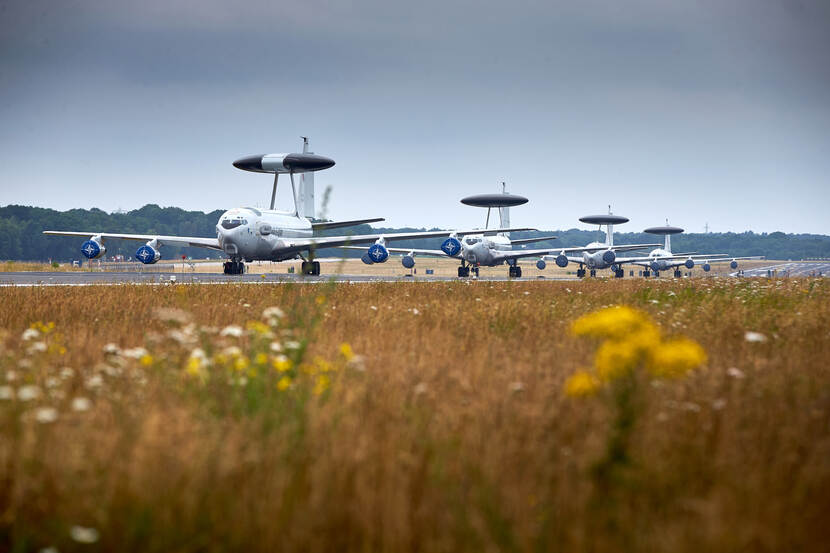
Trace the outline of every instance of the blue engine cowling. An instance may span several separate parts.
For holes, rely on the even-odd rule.
[[[687,259],[684,264],[687,269],[693,269],[695,265],[694,261],[691,259]]]
[[[453,237],[449,237],[441,244],[440,248],[447,256],[453,257],[459,254],[462,248],[462,246],[459,240]]]
[[[650,264],[650,269],[651,267],[652,271],[657,272],[660,270],[660,264],[656,261],[652,261]]]
[[[540,270],[544,270],[546,267],[546,263],[543,259],[539,259],[536,263],[537,268]]]
[[[370,246],[367,253],[368,257],[372,260],[373,263],[382,263],[388,261],[389,253],[383,244],[376,243]]]
[[[733,269],[737,269],[738,265],[738,262],[734,260],[732,262],[731,260],[730,267]]]
[[[616,255],[614,251],[612,250],[607,250],[602,254],[602,258],[605,263],[610,264],[614,263],[616,259]]]
[[[84,242],[81,247],[81,252],[86,258],[90,259],[94,259],[99,257],[106,253],[106,248],[103,244],[91,239]]]
[[[611,271],[615,273],[619,271],[620,269],[620,267],[616,264],[612,264],[610,268]]]
[[[702,267],[705,272],[709,272],[711,269],[711,265],[708,263],[704,263],[704,264]]]
[[[415,265],[415,260],[413,256],[409,255],[404,255],[401,260],[403,267],[410,269],[414,267]]]
[[[569,262],[568,258],[564,254],[560,254],[555,258],[555,262],[558,267],[563,268],[567,267],[567,266]]]
[[[136,251],[135,256],[136,259],[144,264],[153,264],[157,262],[160,258],[160,252],[156,249],[151,246],[147,245],[143,245]]]
[[[361,261],[365,264],[370,265],[374,264],[374,263],[367,253],[364,253],[361,258]]]

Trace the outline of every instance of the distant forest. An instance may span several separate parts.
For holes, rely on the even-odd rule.
[[[53,261],[63,262],[83,258],[80,253],[81,238],[44,236],[42,230],[86,231],[211,237],[216,235],[215,227],[223,209],[205,213],[149,204],[139,209],[123,213],[107,213],[98,209],[75,209],[62,212],[50,209],[15,205],[0,207],[0,260]],[[771,259],[797,259],[830,258],[830,236],[812,234],[758,233],[748,232],[738,233],[681,234],[672,237],[672,248],[676,252],[723,253],[736,256],[763,255]],[[529,246],[533,248],[579,246],[601,238],[597,231],[571,229],[536,232],[513,233],[512,238],[527,238],[535,236],[556,235],[558,239]],[[161,248],[162,259],[179,258],[184,255],[198,259],[223,257],[220,252],[198,248],[180,248],[165,246]],[[347,229],[338,229],[323,234],[358,234],[413,231],[427,229],[373,227],[363,225]],[[140,243],[120,240],[107,240],[107,255],[122,254],[130,260]],[[615,244],[663,242],[661,237],[640,233],[615,233]],[[437,248],[442,239],[396,241],[393,246]],[[359,257],[361,252],[331,249],[318,252],[319,256],[342,256]]]

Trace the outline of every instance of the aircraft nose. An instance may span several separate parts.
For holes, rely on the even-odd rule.
[[[263,172],[262,161],[262,155],[256,155],[252,156],[248,156],[238,159],[233,162],[233,166],[242,170],[258,172]]]
[[[314,154],[289,154],[283,159],[283,164],[291,170],[298,171],[317,171],[327,169],[335,165],[335,161],[327,157]]]

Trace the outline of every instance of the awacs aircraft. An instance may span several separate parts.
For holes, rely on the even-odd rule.
[[[534,229],[499,229],[466,236],[459,240],[458,236],[452,235],[443,242],[439,250],[408,248],[390,248],[388,252],[404,254],[401,261],[405,268],[414,268],[416,256],[449,257],[460,259],[461,264],[458,269],[458,277],[469,277],[471,270],[478,276],[480,266],[496,266],[507,264],[509,278],[521,278],[522,272],[517,260],[528,257],[537,257],[554,252],[566,253],[601,252],[608,248],[604,245],[590,245],[586,247],[531,249],[511,249],[516,245],[555,239],[555,235],[527,239],[511,240],[507,231],[530,230]],[[509,227],[509,208],[527,203],[528,199],[521,196],[509,194],[503,189],[502,194],[484,194],[467,197],[461,200],[462,204],[488,208],[485,229],[487,229],[492,208],[499,208],[500,226]],[[369,251],[362,258],[364,262],[369,264],[377,262]],[[540,259],[537,263],[537,268],[544,269],[546,263]],[[386,261],[386,256],[380,262]]]
[[[234,208],[222,214],[216,227],[216,238],[109,233],[88,231],[43,231],[48,235],[87,237],[81,248],[81,253],[89,259],[99,258],[107,252],[104,243],[107,239],[121,239],[147,242],[135,252],[136,259],[145,264],[157,263],[161,257],[159,249],[162,245],[191,246],[223,251],[230,258],[224,265],[224,274],[243,274],[244,263],[256,260],[278,261],[299,258],[303,258],[302,273],[310,275],[320,275],[320,263],[312,260],[316,249],[373,242],[376,249],[383,249],[386,241],[449,236],[453,231],[439,231],[341,236],[314,236],[314,231],[359,225],[384,220],[380,218],[334,222],[312,222],[298,211],[297,193],[294,182],[294,175],[322,170],[333,166],[335,162],[330,158],[308,153],[250,155],[232,163],[238,169],[275,174],[270,210],[262,210],[248,207]],[[293,211],[274,210],[277,182],[279,174],[289,174],[295,206]],[[453,233],[460,236],[480,233],[479,229]]]
[[[640,250],[659,246],[659,244],[614,245],[613,238],[613,225],[629,222],[628,218],[612,214],[609,207],[609,213],[605,215],[592,215],[579,218],[581,222],[599,225],[601,230],[602,225],[606,225],[605,242],[593,242],[584,248],[580,257],[567,255],[567,249],[563,249],[556,255],[546,255],[536,264],[540,269],[544,269],[546,260],[553,260],[557,266],[564,268],[570,263],[578,263],[577,277],[586,277],[586,266],[590,272],[590,276],[596,276],[596,270],[601,269],[612,268],[616,277],[621,278],[624,274],[618,264],[641,258],[637,257],[631,258],[618,257],[617,252]]]
[[[644,267],[643,276],[648,278],[653,270],[655,277],[659,276],[659,272],[674,269],[674,277],[678,278],[682,276],[681,266],[691,269],[698,265],[702,266],[703,270],[707,272],[711,270],[711,263],[729,262],[732,269],[737,269],[739,260],[756,259],[763,259],[763,256],[730,257],[726,254],[697,254],[693,252],[685,254],[673,254],[671,248],[671,235],[684,232],[683,228],[668,226],[668,220],[666,226],[652,227],[645,229],[644,233],[664,235],[664,246],[650,252],[648,258],[631,261],[632,264]]]

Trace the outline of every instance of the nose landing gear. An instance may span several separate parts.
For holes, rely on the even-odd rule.
[[[520,266],[516,265],[515,266],[511,265],[510,267],[509,265],[509,277],[512,278],[521,278],[522,274],[522,271]]]

